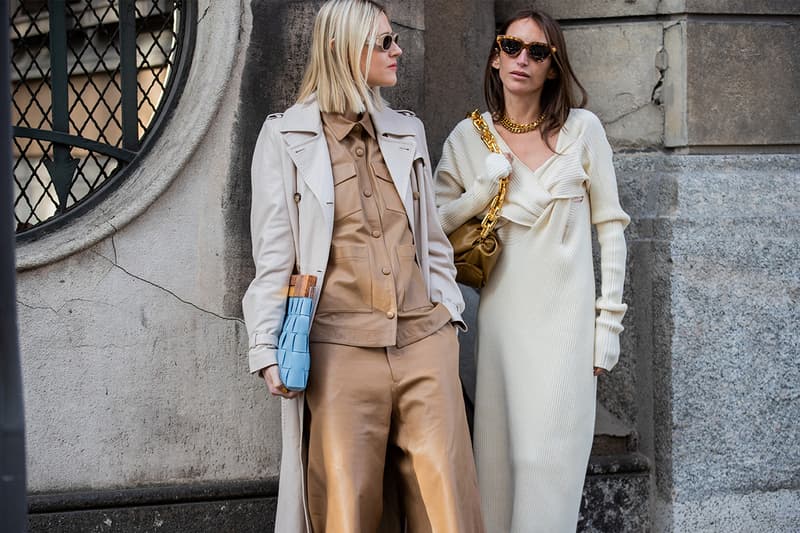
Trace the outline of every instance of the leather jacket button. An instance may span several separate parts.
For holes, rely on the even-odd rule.
[[[388,319],[392,319],[395,317],[395,313],[392,311],[390,311],[386,313],[387,320]]]
[[[384,267],[382,268],[382,272],[384,275],[388,275],[392,273],[391,272],[390,268],[386,267]]]
[[[373,230],[371,234],[374,238],[378,238],[381,237],[381,232],[377,230]]]

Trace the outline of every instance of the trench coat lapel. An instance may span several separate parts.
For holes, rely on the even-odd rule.
[[[410,118],[388,108],[375,112],[371,115],[378,139],[382,154],[396,188],[401,198],[412,228],[413,228],[414,204],[410,177],[412,173],[412,166],[417,150],[415,132]]]
[[[314,98],[305,103],[294,105],[286,111],[281,132],[286,143],[288,152],[298,170],[299,178],[304,181],[317,199],[329,225],[332,227],[332,209],[325,208],[332,205],[334,200],[333,177],[328,148],[323,132],[319,106]],[[409,220],[413,222],[414,206],[413,195],[410,180],[413,162],[417,155],[416,134],[410,118],[385,107],[371,115],[383,157],[403,203]]]
[[[325,207],[332,206],[334,199],[333,176],[327,144],[322,128],[322,122],[317,101],[313,99],[308,102],[293,106],[286,111],[281,132],[287,146],[287,150],[298,171],[298,178],[303,180],[316,198],[329,226],[333,224],[333,210]]]

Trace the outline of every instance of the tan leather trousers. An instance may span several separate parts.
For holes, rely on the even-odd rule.
[[[403,348],[365,348],[323,343],[311,343],[312,364],[306,398],[310,413],[307,484],[309,509],[314,533],[370,533],[378,531],[384,509],[384,470],[397,475],[396,486],[408,533],[483,533],[475,469],[458,374],[458,346],[454,328],[449,323],[434,334]]]

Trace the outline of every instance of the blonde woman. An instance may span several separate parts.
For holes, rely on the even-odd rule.
[[[612,369],[619,357],[619,335],[626,306],[621,302],[626,254],[623,232],[630,218],[620,208],[611,150],[599,119],[583,107],[587,96],[570,67],[562,31],[552,17],[528,9],[513,16],[502,27],[491,46],[486,65],[485,93],[489,111],[483,116],[506,155],[488,154],[469,119],[457,125],[445,143],[436,181],[440,217],[448,234],[470,218],[484,213],[498,186],[498,179],[511,173],[498,234],[503,246],[501,257],[481,294],[478,315],[478,350],[475,422],[475,451],[486,529],[492,533],[574,533],[593,433],[597,376]],[[596,300],[591,230],[595,226],[600,247],[601,292]]]
[[[323,5],[315,21],[310,59],[297,102],[283,114],[267,118],[253,155],[251,228],[256,274],[242,302],[250,339],[250,371],[262,375],[271,393],[282,399],[283,445],[276,532],[369,532],[381,529],[386,471],[394,474],[405,524],[383,517],[383,524],[410,532],[483,532],[475,471],[458,375],[458,348],[454,324],[461,324],[463,301],[455,281],[451,249],[436,217],[429,158],[422,124],[416,117],[387,108],[378,89],[395,85],[401,49],[383,7],[369,0],[330,0]],[[306,393],[289,392],[279,379],[275,347],[284,314],[285,289],[293,272],[318,276],[311,338],[311,369]]]

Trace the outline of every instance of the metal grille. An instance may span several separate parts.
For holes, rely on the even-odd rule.
[[[178,86],[176,82],[186,70],[187,44],[191,39],[194,2],[166,0],[19,0],[11,2],[10,34],[13,48],[12,67],[12,119],[14,126],[14,156],[15,212],[18,236],[34,233],[37,228],[51,225],[124,176],[124,170],[145,147]]]

